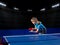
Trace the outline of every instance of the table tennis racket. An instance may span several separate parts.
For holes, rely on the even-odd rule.
[[[32,30],[32,28],[27,29],[30,30]]]

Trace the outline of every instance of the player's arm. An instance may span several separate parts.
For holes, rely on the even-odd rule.
[[[38,29],[37,28],[35,32],[38,33]]]
[[[38,33],[38,29],[35,28],[33,31],[33,32]]]
[[[33,29],[29,32],[33,32],[38,33],[38,29],[35,28],[31,28]]]

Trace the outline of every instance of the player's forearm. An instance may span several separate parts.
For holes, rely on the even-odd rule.
[[[37,28],[35,32],[38,33],[38,29]]]
[[[36,30],[36,28],[32,28],[32,30]]]

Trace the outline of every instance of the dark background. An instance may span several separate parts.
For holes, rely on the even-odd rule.
[[[31,0],[25,1],[27,0],[0,0],[0,2],[1,2],[7,5],[6,7],[0,5],[0,40],[4,37],[2,36],[16,35],[24,35],[33,34],[37,34],[33,32],[30,32],[28,29],[28,28],[33,27],[35,26],[30,22],[30,20],[32,17],[36,17],[46,26],[47,30],[46,29],[46,34],[57,33],[59,33],[60,35],[60,5],[58,7],[54,8],[52,8],[52,5],[58,4],[59,3],[60,4],[60,1],[58,0],[38,0],[40,1],[36,0],[32,1]],[[45,11],[39,11],[43,8],[47,8],[46,9]],[[15,10],[14,7],[16,7],[20,10]],[[33,10],[31,11],[26,11],[29,9]],[[4,40],[4,39],[3,38],[3,40]],[[1,43],[1,42],[0,41],[0,43]]]
[[[13,29],[11,28],[16,29],[14,28],[19,29],[25,29],[31,27],[33,27],[33,25],[30,21],[31,17],[36,17],[41,21],[42,21],[43,24],[48,28],[59,28],[60,26],[60,6],[56,8],[51,8],[51,6],[55,4],[60,3],[60,1],[58,0],[47,0],[33,1],[26,1],[12,0],[2,0],[0,1],[8,5],[6,6],[8,7],[3,7],[5,8],[0,7],[0,29]],[[13,7],[17,7],[21,10],[18,11],[13,9]],[[39,10],[43,8],[47,8],[46,9],[45,11],[41,11]],[[31,9],[34,11],[29,12],[28,13],[27,9]]]

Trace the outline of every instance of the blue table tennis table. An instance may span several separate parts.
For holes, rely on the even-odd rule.
[[[7,36],[3,36],[3,37],[6,41],[8,44],[9,45],[60,45],[60,33],[57,33],[53,34],[38,34],[26,35],[17,35]]]

